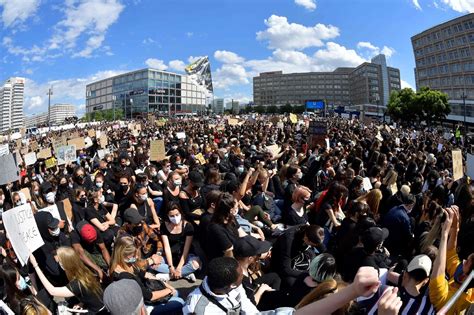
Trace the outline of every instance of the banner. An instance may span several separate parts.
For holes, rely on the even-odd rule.
[[[75,145],[67,145],[69,146],[65,146],[58,148],[57,157],[58,161],[58,165],[62,165],[67,163],[76,161],[77,158],[76,153],[76,149]]]
[[[19,180],[19,171],[14,157],[13,154],[6,154],[8,155],[0,156],[0,185],[9,184],[7,183],[12,183]]]
[[[3,213],[2,217],[6,232],[18,259],[23,267],[28,260],[29,254],[41,247],[44,243],[39,232],[30,204],[27,204],[11,209]]]
[[[150,160],[153,161],[160,161],[165,159],[165,153],[166,155],[165,149],[164,140],[152,140],[150,146]]]
[[[461,150],[454,150],[452,151],[453,169],[453,180],[456,181],[464,176],[462,158],[462,154]]]

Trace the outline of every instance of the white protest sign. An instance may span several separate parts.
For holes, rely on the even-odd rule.
[[[363,180],[363,189],[367,192],[369,192],[373,187],[371,183],[369,178],[368,177],[364,177]]]
[[[400,146],[400,140],[397,136],[395,139],[395,143],[397,147]]]
[[[178,139],[185,139],[186,137],[186,136],[185,132],[178,132],[176,135]]]
[[[467,159],[466,163],[467,167],[467,175],[472,179],[470,180],[474,179],[474,155],[472,154],[467,154]]]
[[[24,159],[26,166],[34,165],[36,162],[37,161],[36,154],[35,152],[29,152],[31,153],[27,153],[24,157]]]
[[[7,144],[2,144],[4,145],[0,145],[0,156],[1,156],[5,155],[9,153],[9,145]]]
[[[330,148],[330,139],[329,138],[325,138],[326,147],[329,148]]]
[[[41,247],[44,243],[42,239],[35,220],[33,214],[30,204],[26,204],[21,206],[11,209],[3,213],[2,217],[7,235],[10,241],[18,259],[22,265],[25,265],[28,260],[29,254]]]
[[[437,149],[438,152],[441,152],[443,148],[443,144],[441,143],[439,143]]]
[[[37,210],[39,211],[43,211],[51,213],[52,216],[57,219],[61,221],[62,220],[60,216],[58,208],[56,204],[54,204],[54,205],[40,209]]]
[[[58,165],[62,165],[67,163],[68,162],[72,162],[76,161],[77,158],[76,153],[76,146],[74,145],[69,145],[67,146],[63,146],[58,148],[57,156],[58,160]]]

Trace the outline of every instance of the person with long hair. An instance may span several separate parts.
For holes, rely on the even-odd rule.
[[[283,223],[289,226],[292,226],[304,224],[308,224],[308,217],[306,209],[311,202],[311,190],[304,186],[298,186],[294,191],[292,197],[293,202],[288,209],[283,210],[283,218],[282,223]]]
[[[366,204],[369,206],[369,210],[368,215],[372,217],[377,222],[380,218],[379,208],[382,198],[382,193],[380,189],[372,189],[372,190],[356,199],[357,202],[361,202]]]
[[[86,212],[86,219],[92,224],[99,230],[106,246],[110,248],[113,242],[114,237],[118,229],[115,225],[116,223],[115,219],[117,214],[118,209],[118,205],[113,203],[106,202],[101,190],[97,189],[88,192],[88,208]],[[108,211],[107,208],[111,208],[111,212]]]
[[[0,299],[16,314],[20,313],[20,306],[21,300],[28,296],[28,287],[24,279],[13,265],[6,261],[5,260],[1,266],[0,264]]]
[[[179,197],[182,189],[183,179],[180,173],[174,171],[170,173],[169,173],[163,193],[163,203],[162,210],[165,210],[168,206],[169,204],[173,202],[177,203],[181,202]]]
[[[238,238],[246,236],[247,235],[237,222],[234,213],[238,212],[238,202],[230,193],[222,193],[218,201],[211,222],[208,229],[207,239],[209,243],[215,244],[215,246],[208,246],[208,258],[210,259],[223,256],[233,257],[233,247]]]
[[[118,281],[124,279],[130,279],[135,281],[140,286],[147,309],[155,314],[174,314],[180,310],[184,305],[184,301],[178,296],[178,292],[170,285],[157,279],[154,275],[139,266],[138,250],[132,237],[121,237],[116,240],[109,272],[114,281]],[[155,257],[147,259],[148,266],[157,265],[162,261],[156,261]]]
[[[42,304],[35,298],[33,297],[27,297],[23,299],[22,299],[20,303],[20,313],[18,314],[25,315],[52,315],[52,313]]]
[[[31,194],[31,204],[33,209],[37,211],[39,209],[45,208],[47,205],[46,201],[43,198],[41,194],[41,190],[40,186],[38,182],[32,182],[30,190]]]
[[[166,216],[165,223],[161,230],[161,234],[165,256],[161,263],[157,269],[160,273],[168,273],[172,279],[179,279],[184,278],[192,282],[196,282],[196,278],[194,272],[200,269],[201,265],[199,258],[191,252],[191,248],[194,234],[194,229],[193,225],[184,219],[180,207],[176,204],[172,204],[168,209]]]
[[[54,297],[64,298],[75,297],[79,300],[83,308],[88,310],[88,314],[109,314],[103,302],[103,292],[99,280],[90,269],[87,268],[74,250],[69,247],[58,247],[57,252],[58,262],[60,266],[65,272],[69,282],[66,286],[60,287],[55,287],[44,274],[38,264],[34,255],[30,255],[30,262],[37,276],[49,294]]]
[[[137,209],[141,216],[145,217],[145,221],[151,229],[160,229],[160,221],[157,214],[155,210],[155,206],[153,200],[148,196],[147,187],[141,184],[137,184],[134,190],[133,201],[130,207]]]

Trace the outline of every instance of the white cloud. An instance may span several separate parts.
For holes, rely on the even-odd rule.
[[[345,47],[336,43],[332,42],[328,42],[325,49],[318,50],[314,56],[321,65],[325,65],[333,68],[340,67],[353,66],[357,66],[366,61],[365,59],[358,55],[356,51]]]
[[[186,65],[182,60],[173,60],[169,62],[169,68],[176,71],[183,72],[184,72]]]
[[[273,15],[264,21],[267,26],[266,30],[257,32],[257,39],[261,41],[268,41],[268,47],[271,49],[279,49],[290,50],[295,49],[299,50],[311,47],[320,47],[324,45],[323,40],[328,40],[339,36],[339,29],[336,27],[331,25],[317,24],[315,26],[309,27],[300,24],[292,23],[288,23],[288,19],[285,17]]]
[[[1,18],[3,24],[6,28],[14,26],[25,21],[36,12],[39,5],[40,0],[0,0],[0,7],[3,7]]]
[[[145,63],[148,67],[159,70],[164,70],[168,69],[168,67],[164,62],[163,60],[152,58],[150,58],[146,60]]]
[[[421,11],[422,9],[419,3],[419,0],[412,0],[412,2],[416,9]]]
[[[316,5],[316,1],[314,0],[295,0],[295,2],[296,4],[305,8],[310,11],[314,11],[315,10],[317,6]]]
[[[147,45],[156,43],[156,41],[149,37],[147,38],[146,38],[141,42],[145,45]]]
[[[224,64],[223,66],[215,71],[213,80],[216,88],[226,88],[233,85],[248,84],[249,82],[248,75],[246,70],[243,66],[235,64]]]
[[[474,1],[472,0],[441,0],[443,1],[441,2],[445,4],[455,11],[463,13],[470,13],[474,12]]]
[[[84,77],[70,78],[53,80],[45,82],[37,82],[30,79],[26,79],[25,88],[25,104],[30,110],[34,110],[34,112],[42,112],[47,111],[47,96],[45,96],[49,88],[53,87],[53,94],[51,100],[51,104],[60,103],[70,103],[75,105],[83,103],[85,98],[86,85],[92,82],[104,79],[109,77],[118,75],[125,72],[121,70],[107,70],[103,71],[100,71],[88,76]]]
[[[236,54],[236,53],[224,50],[219,50],[214,53],[214,58],[219,61],[223,63],[228,63],[233,64],[240,63],[244,61],[244,58],[241,57]]]
[[[402,79],[400,83],[401,85],[402,90],[404,88],[410,88],[414,90],[415,90],[411,84],[410,84],[406,81]]]
[[[369,52],[368,56],[371,57],[376,56],[374,55],[382,54],[386,55],[387,58],[389,58],[395,53],[395,49],[392,48],[387,46],[383,46],[382,49],[376,46],[369,42],[359,42],[356,47],[360,50],[367,49]]]
[[[186,32],[186,36],[189,37],[191,37],[195,34],[192,32]]]

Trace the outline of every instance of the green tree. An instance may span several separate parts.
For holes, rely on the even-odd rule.
[[[445,119],[447,115],[451,112],[451,108],[448,99],[448,95],[440,91],[430,89],[429,87],[422,87],[416,94],[414,100],[414,108],[421,109],[418,117],[420,121],[425,121],[429,124],[435,121],[441,121]]]
[[[416,120],[417,117],[409,114],[414,112],[413,106],[415,95],[414,91],[410,88],[405,88],[399,91],[395,91],[390,95],[389,102],[387,108],[387,112],[393,119],[398,121],[402,120],[407,122]]]
[[[262,114],[266,112],[266,110],[265,106],[259,105],[260,106],[256,106],[254,109],[256,113]]]
[[[293,106],[289,103],[285,104],[285,105],[280,107],[280,113],[284,114],[285,113],[292,113],[293,111]]]
[[[268,105],[266,112],[270,114],[275,114],[279,111],[278,110],[277,106],[273,105],[269,106]]]

